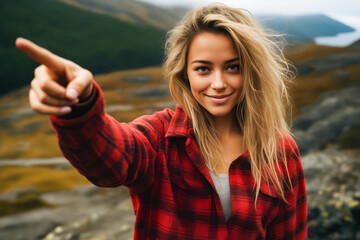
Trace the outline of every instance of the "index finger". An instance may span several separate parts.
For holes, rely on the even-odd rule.
[[[52,53],[48,50],[44,48],[37,45],[29,40],[22,38],[17,38],[15,43],[18,49],[19,49],[28,55],[29,57],[37,62],[46,66],[52,70],[56,72],[63,72],[64,70],[64,59]]]

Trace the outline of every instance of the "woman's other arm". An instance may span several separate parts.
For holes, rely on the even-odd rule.
[[[270,224],[267,228],[267,235],[266,239],[273,240],[286,240],[284,239],[293,240],[305,240],[307,235],[307,204],[305,180],[303,169],[298,148],[294,140],[289,135],[286,140],[285,146],[288,158],[287,163],[291,182],[293,189],[288,189],[286,192],[287,203],[281,200],[275,219]]]

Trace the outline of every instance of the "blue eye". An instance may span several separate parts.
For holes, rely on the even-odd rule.
[[[195,70],[201,73],[203,73],[209,71],[209,68],[207,67],[201,66],[203,67],[197,67]]]

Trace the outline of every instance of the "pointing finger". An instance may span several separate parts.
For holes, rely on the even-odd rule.
[[[31,58],[37,62],[46,66],[52,70],[56,72],[62,73],[64,71],[65,65],[65,60],[62,58],[52,53],[46,49],[41,47],[30,41],[26,39],[22,38],[17,38],[15,43],[18,49],[19,49],[25,53]]]

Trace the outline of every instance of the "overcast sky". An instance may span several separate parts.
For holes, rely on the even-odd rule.
[[[283,14],[287,15],[313,13],[323,13],[333,17],[347,21],[347,20],[354,21],[359,21],[360,25],[360,0],[219,0],[215,1],[211,0],[198,0],[200,1],[192,0],[141,0],[149,3],[168,6],[170,5],[185,6],[191,7],[196,5],[200,5],[213,2],[221,2],[233,7],[245,8],[249,10],[254,14]]]

